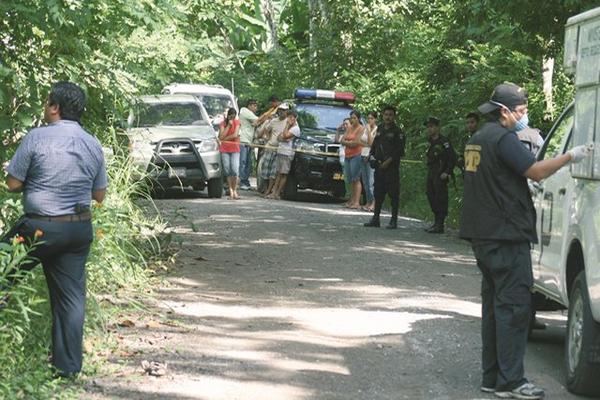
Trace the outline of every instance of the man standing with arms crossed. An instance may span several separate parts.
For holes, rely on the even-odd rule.
[[[49,125],[31,130],[23,139],[6,170],[8,174],[6,181],[10,192],[23,192],[23,206],[25,214],[2,240],[9,242],[17,235],[29,241],[39,238],[38,243],[30,255],[37,260],[20,266],[20,269],[30,270],[41,261],[48,286],[52,316],[52,363],[60,376],[70,377],[80,372],[82,365],[82,345],[86,289],[85,266],[93,238],[90,206],[93,198],[98,204],[104,200],[107,184],[107,176],[102,148],[98,140],[85,131],[79,123],[85,106],[85,94],[79,86],[69,82],[59,82],[53,85],[44,106],[44,119]]]
[[[538,181],[551,175],[569,162],[579,162],[589,154],[590,146],[578,146],[554,158],[536,162],[534,157],[520,142],[515,132],[518,122],[527,117],[527,95],[524,89],[508,82],[496,87],[490,100],[479,107],[480,113],[489,115],[489,121],[467,142],[465,154],[464,194],[459,237],[470,241],[482,276],[482,382],[481,391],[494,394],[499,398],[542,399],[545,392],[525,379],[523,362],[529,325],[533,279],[530,252],[530,243],[537,243],[536,228],[536,215],[527,183],[527,178]]]

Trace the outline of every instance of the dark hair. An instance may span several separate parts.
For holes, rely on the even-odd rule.
[[[255,99],[249,99],[246,104],[248,106],[255,104],[258,104],[258,101]]]
[[[360,123],[361,118],[361,114],[357,111],[356,110],[352,110],[350,113],[350,116],[356,116]]]
[[[467,114],[465,118],[468,119],[475,119],[478,123],[480,119],[479,114],[478,114],[474,112],[471,112]]]
[[[227,112],[227,116],[229,117],[230,116],[235,116],[237,115],[237,111],[232,107],[233,108],[229,108]]]
[[[82,89],[77,85],[73,83],[65,81],[61,81],[53,84],[48,95],[48,105],[57,105],[59,113],[61,119],[67,120],[71,120],[79,122],[85,107],[86,101],[86,96]]]
[[[384,113],[386,111],[390,110],[395,114],[397,113],[396,108],[394,106],[390,105],[385,105],[382,109],[382,113]]]
[[[377,119],[378,115],[377,112],[371,111],[373,112],[369,112],[367,115],[368,117],[371,116],[375,119]]]
[[[279,100],[279,98],[275,95],[271,95],[268,100],[270,102],[278,102]]]
[[[294,116],[296,119],[298,116],[298,114],[296,110],[292,109],[291,109],[287,111],[287,116]]]

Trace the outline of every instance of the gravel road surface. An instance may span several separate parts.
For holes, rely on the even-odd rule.
[[[361,227],[370,215],[343,207],[337,202],[317,193],[304,193],[298,202],[266,201],[252,192],[242,192],[243,200],[211,199],[191,193],[156,202],[182,240],[176,267],[157,290],[158,301],[147,305],[153,311],[115,328],[122,351],[111,358],[115,372],[86,383],[86,398],[104,399],[298,400],[453,399],[491,399],[495,396],[479,393],[480,375],[480,277],[469,247],[452,230],[442,235],[427,234],[421,221],[401,217],[397,231]],[[545,331],[536,331],[527,349],[526,370],[529,379],[546,389],[546,399],[578,399],[563,388],[565,372],[563,365],[565,313],[543,313],[540,318],[549,325]]]

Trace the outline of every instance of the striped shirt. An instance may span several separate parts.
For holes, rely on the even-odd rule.
[[[74,214],[77,204],[90,206],[92,191],[105,189],[108,183],[104,158],[101,145],[97,139],[86,132],[77,122],[69,120],[60,120],[47,126],[33,129],[25,136],[10,162],[7,171],[11,176],[24,183],[23,200],[24,213],[51,216]]]

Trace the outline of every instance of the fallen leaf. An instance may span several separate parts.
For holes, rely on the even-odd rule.
[[[159,363],[161,362],[142,360],[141,365],[143,370],[146,374],[159,377],[165,375],[168,367],[167,363]]]
[[[153,329],[160,328],[161,326],[161,324],[159,322],[152,320],[146,324],[146,328]]]
[[[209,261],[209,260],[201,256],[197,257],[196,256],[195,260],[200,261]]]
[[[135,323],[133,321],[129,320],[124,320],[117,324],[120,326],[123,327],[135,327]]]

